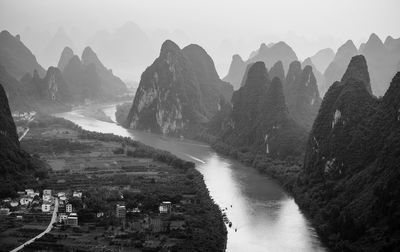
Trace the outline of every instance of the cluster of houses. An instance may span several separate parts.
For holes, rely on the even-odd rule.
[[[31,189],[25,189],[25,191],[18,191],[18,197],[14,198],[6,198],[1,201],[0,215],[8,215],[15,211],[22,212],[27,212],[31,211],[38,212],[50,212],[52,207],[55,204],[51,195],[51,190],[47,189],[43,190],[42,197],[40,197],[40,193]]]
[[[13,199],[7,198],[2,200],[0,206],[0,216],[7,216],[14,212],[19,214],[16,216],[22,219],[23,217],[23,213],[38,212],[51,214],[54,210],[56,197],[58,201],[58,206],[57,219],[59,223],[71,226],[78,226],[78,215],[74,211],[72,204],[68,204],[68,195],[64,192],[59,192],[53,195],[52,190],[50,189],[44,189],[41,198],[39,192],[32,189],[27,189],[24,191],[18,192],[18,197]],[[82,192],[78,191],[74,191],[71,196],[73,197],[82,198]]]
[[[58,208],[57,219],[58,223],[66,225],[73,227],[77,227],[79,225],[78,220],[78,214],[73,210],[75,210],[72,204],[68,203],[68,195],[64,192],[58,192],[57,195],[58,201],[59,203]],[[75,191],[71,194],[73,198],[82,198],[82,192],[80,191]]]

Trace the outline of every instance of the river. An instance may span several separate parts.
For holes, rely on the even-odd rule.
[[[232,223],[232,228],[227,227],[228,233],[227,252],[241,252],[246,251],[263,252],[302,251],[306,252],[319,251],[327,251],[320,242],[316,232],[299,209],[294,201],[277,182],[260,174],[253,168],[245,166],[229,158],[219,155],[206,144],[194,141],[167,137],[140,131],[126,129],[114,123],[100,121],[82,114],[83,110],[75,110],[70,112],[62,113],[57,115],[73,122],[87,130],[105,133],[113,133],[117,135],[130,137],[143,143],[161,149],[166,150],[181,158],[195,162],[198,170],[203,174],[205,183],[209,190],[212,197],[221,209],[226,209],[227,216]],[[115,105],[105,105],[102,109],[115,122]]]

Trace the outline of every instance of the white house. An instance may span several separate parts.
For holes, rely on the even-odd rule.
[[[33,201],[33,198],[27,197],[22,197],[20,200],[20,204],[23,205],[27,205]]]
[[[159,209],[160,213],[170,213],[171,209],[171,202],[167,201],[164,201],[160,204]]]
[[[59,213],[58,218],[58,222],[60,223],[64,222],[65,223],[68,217],[69,216],[65,213]]]
[[[44,202],[42,205],[42,212],[50,212],[51,210],[51,203],[49,202]]]
[[[68,213],[72,213],[73,211],[73,209],[72,204],[67,204],[66,207],[66,212]]]
[[[82,196],[82,192],[78,191],[74,191],[73,193],[73,197],[81,198]]]
[[[52,194],[52,190],[50,189],[44,189],[43,191],[43,195],[51,195]]]

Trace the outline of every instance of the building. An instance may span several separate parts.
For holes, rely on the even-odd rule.
[[[73,209],[72,204],[67,204],[66,207],[66,212],[68,213],[72,213],[73,211]]]
[[[59,213],[58,216],[58,222],[61,223],[66,223],[66,221],[68,217],[69,216],[65,213]]]
[[[42,206],[41,209],[42,207],[42,212],[50,212],[51,210],[51,203],[49,202],[43,202]]]
[[[126,216],[126,207],[123,205],[121,205],[117,204],[116,209],[116,217],[119,218],[125,218]]]
[[[0,208],[0,215],[9,215],[10,213],[10,209],[8,208]]]
[[[74,191],[73,193],[73,197],[81,198],[82,196],[82,192],[78,191]]]
[[[20,200],[20,204],[24,206],[28,205],[29,204],[33,201],[33,198],[27,197],[22,197]]]
[[[10,206],[13,207],[17,207],[19,204],[19,202],[14,200],[10,202]]]
[[[43,195],[50,195],[51,197],[52,193],[52,190],[50,189],[44,189],[43,191]]]
[[[78,225],[78,217],[76,213],[72,213],[67,217],[66,221],[66,225],[72,226],[73,227],[77,227]]]
[[[160,213],[163,214],[167,214],[171,212],[171,202],[168,201],[164,201],[160,204],[159,209]]]

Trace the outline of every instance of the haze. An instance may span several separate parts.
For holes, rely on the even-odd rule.
[[[20,34],[24,43],[31,46],[33,52],[44,66],[48,64],[57,64],[57,62],[42,62],[40,54],[40,45],[48,42],[59,27],[63,27],[75,46],[76,53],[81,53],[88,40],[99,30],[106,30],[110,32],[130,21],[138,25],[146,34],[151,42],[152,52],[144,64],[129,70],[110,65],[123,78],[137,81],[145,66],[150,64],[158,53],[160,45],[164,39],[171,38],[181,46],[191,43],[197,43],[206,49],[213,58],[220,75],[226,74],[233,54],[239,53],[244,59],[263,42],[268,43],[283,40],[293,48],[301,59],[310,56],[323,48],[330,47],[335,50],[348,39],[352,39],[358,45],[374,32],[384,40],[388,34],[396,38],[400,36],[399,20],[400,0],[351,0],[328,0],[322,1],[314,0],[300,1],[296,0],[264,1],[253,0],[223,1],[208,0],[198,1],[183,1],[178,0],[162,1],[149,0],[145,1],[104,1],[94,0],[82,1],[44,0],[40,1],[20,0],[1,0],[0,5],[0,28],[9,30],[12,34]],[[36,36],[36,40],[24,37],[28,28],[38,34],[43,34],[42,38]]]

